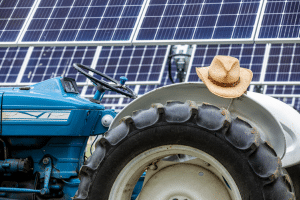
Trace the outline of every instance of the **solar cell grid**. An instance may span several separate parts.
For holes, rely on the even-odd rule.
[[[8,47],[10,48],[4,47],[0,47],[0,83],[14,83],[16,80],[19,73],[25,57],[28,49],[28,47]]]
[[[163,70],[164,62],[165,62],[168,51],[167,52],[168,46],[125,46],[121,47],[115,46],[113,47],[102,47],[102,49],[97,63],[96,70],[100,71],[113,78],[119,80],[122,75],[128,78],[128,83],[134,83],[139,84],[145,82],[160,83],[160,75]]]
[[[299,112],[300,112],[300,98],[295,98],[295,102],[293,107],[295,107],[293,108]]]
[[[167,63],[164,67],[164,71],[163,71],[161,83],[157,85],[141,85],[138,92],[138,95],[142,95],[153,90],[158,88],[164,86],[172,84],[172,83],[169,77],[168,66],[168,64]],[[177,75],[176,66],[174,62],[172,62],[171,67],[171,75],[175,83],[178,83]]]
[[[74,78],[78,82],[85,82],[86,80],[85,76],[79,74],[75,68],[71,67],[74,63],[81,63],[85,65],[90,66],[92,62],[96,49],[96,47],[34,47],[33,51],[30,57],[28,64],[21,81],[23,83],[34,83],[46,80],[50,78],[60,76],[64,76]]]
[[[34,0],[28,0],[24,1],[20,0],[4,0],[0,1],[0,42],[15,42],[31,9],[31,7],[34,3]]]
[[[300,44],[296,44],[295,43],[291,44],[272,44],[271,46],[267,67],[264,81],[299,81],[300,79]]]
[[[265,2],[265,8],[262,20],[261,21],[261,25],[260,30],[258,36],[259,41],[263,41],[266,39],[273,38],[289,40],[293,38],[300,38],[300,25],[299,27],[300,21],[300,2],[292,0],[269,0]]]
[[[94,95],[96,93],[97,89],[96,87],[92,86],[88,86],[88,87],[86,91],[85,95]],[[113,91],[106,91],[105,94],[105,96],[110,95],[115,95],[119,96],[122,95]],[[127,85],[127,87],[128,87],[134,91],[135,89],[135,85]]]
[[[143,17],[135,42],[141,42],[147,40],[151,41],[154,40],[179,40],[200,41],[214,39],[248,39],[252,38],[252,33],[254,29],[257,15],[261,2],[258,0],[247,1],[239,0],[203,0],[199,1],[189,0],[167,0],[163,1],[151,0]]]
[[[266,87],[266,89],[265,94],[270,95],[276,95],[281,94],[279,95],[283,94],[281,95],[288,94],[286,95],[295,94],[300,94],[300,86],[296,85],[298,86],[293,85],[295,86],[284,85],[286,86],[283,85],[271,86],[270,85]]]
[[[129,41],[143,4],[144,0],[94,0],[90,1],[82,0],[53,0],[49,1],[41,1],[23,37],[22,42],[47,42],[56,41],[58,42],[73,41]]]
[[[253,73],[252,81],[259,81],[265,52],[266,44],[233,44],[231,45],[198,45],[195,50],[194,59],[190,62],[192,62],[188,76],[186,80],[189,82],[202,82],[197,75],[196,71],[196,67],[206,67],[210,65],[213,59],[217,55],[222,55],[231,56],[239,59],[240,67],[251,69]]]

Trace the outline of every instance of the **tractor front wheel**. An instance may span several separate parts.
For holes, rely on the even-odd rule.
[[[141,175],[146,172],[144,183],[137,200],[209,200],[213,199],[236,200],[295,200],[292,184],[289,177],[282,168],[280,159],[270,145],[262,140],[254,127],[240,117],[233,118],[228,111],[209,104],[198,106],[192,101],[183,102],[169,102],[164,106],[160,104],[153,104],[150,109],[134,112],[132,117],[125,117],[117,127],[107,132],[105,136],[97,141],[95,151],[80,170],[80,184],[74,199],[131,200],[133,190]]]

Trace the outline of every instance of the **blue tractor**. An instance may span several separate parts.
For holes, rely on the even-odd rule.
[[[125,85],[126,78],[122,78],[120,83],[100,72],[80,64],[74,64],[75,68],[92,81],[97,88],[94,98],[89,100],[80,97],[76,83],[73,79],[64,77],[50,79],[40,83],[26,87],[1,89],[0,177],[0,199],[15,199],[38,200],[46,199],[105,200],[208,200],[216,199],[231,200],[293,200],[299,196],[300,128],[300,114],[285,104],[268,96],[249,92],[236,99],[225,99],[212,94],[205,85],[198,83],[184,83],[163,87],[146,94],[132,102],[118,114],[114,110],[106,109],[101,104],[101,100],[106,90],[111,90],[135,99],[136,95]],[[102,135],[95,143],[95,152],[86,160],[84,155],[88,138],[95,135]],[[116,84],[114,85],[91,76],[89,71],[101,76]],[[292,175],[291,179],[286,171]]]
[[[85,151],[89,137],[105,133],[116,114],[114,110],[106,108],[99,103],[106,90],[112,90],[120,93],[132,98],[136,98],[131,89],[125,86],[126,77],[122,77],[120,83],[102,73],[76,63],[74,67],[92,81],[98,89],[92,100],[81,98],[75,80],[67,77],[53,78],[27,87],[1,88],[0,92],[1,114],[0,153],[0,199],[70,199],[74,196],[80,182],[78,178],[79,171],[85,160]],[[99,80],[90,75],[87,70],[91,71],[107,79],[116,84],[113,86],[102,80]]]

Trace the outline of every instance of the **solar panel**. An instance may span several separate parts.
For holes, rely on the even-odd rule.
[[[144,0],[95,0],[91,1],[81,0],[55,0],[47,1],[45,0],[40,2],[21,40],[21,44],[42,44],[49,45],[49,43],[56,45],[73,45],[82,43],[87,44],[97,44],[130,43],[132,38],[133,31],[136,25],[143,6],[144,6]]]
[[[292,43],[294,44],[271,44],[271,46],[265,77],[264,81],[278,81],[276,82],[300,81],[300,44],[296,44]]]
[[[123,105],[123,106],[119,104],[120,100],[120,98],[103,98],[101,102],[102,103],[100,104],[105,106],[105,109],[114,109],[118,112],[122,109],[123,109],[125,105]]]
[[[96,93],[97,89],[96,87],[92,86],[88,86],[86,90],[85,94],[81,94],[84,95],[92,96]],[[117,93],[113,91],[106,91],[105,93],[105,97],[120,97],[124,95]],[[127,87],[128,87],[132,90],[134,91],[136,86],[134,85],[127,85]]]
[[[294,102],[294,106],[293,106],[295,110],[298,110],[296,111],[300,112],[300,98],[295,98]]]
[[[266,88],[265,94],[270,95],[293,95],[293,94],[295,95],[300,94],[300,86],[298,85],[294,86],[296,85],[279,85],[273,86],[275,85],[271,86],[269,84]]]
[[[16,82],[19,73],[21,68],[28,49],[28,47],[0,47],[0,83],[12,83]]]
[[[284,0],[266,0],[264,4],[264,11],[259,24],[260,24],[257,34],[256,41],[260,42],[279,41],[277,42],[288,41],[299,41],[300,35],[299,31],[300,31],[300,1]]]
[[[210,65],[213,59],[217,55],[223,55],[235,57],[240,61],[240,67],[251,69],[253,73],[252,81],[256,82],[260,80],[260,75],[263,63],[266,46],[265,44],[232,44],[230,45],[197,45],[195,50],[194,57],[192,57],[189,69],[187,73],[187,82],[201,82],[200,78],[197,75],[195,67],[206,67]]]
[[[156,43],[169,41],[173,42],[198,43],[218,43],[221,41],[231,42],[236,41],[253,41],[255,28],[258,20],[257,16],[261,9],[262,1],[258,0],[242,1],[244,0],[203,0],[199,1],[191,0],[151,0],[147,8],[146,8],[134,40],[133,44],[156,42]]]
[[[72,67],[73,63],[81,63],[85,65],[90,66],[93,60],[96,51],[96,47],[34,47],[33,51],[31,55],[23,76],[20,83],[35,83],[46,80],[53,77],[64,76],[74,78],[78,82],[86,82],[86,77],[78,73],[76,69]]]
[[[27,17],[30,12],[35,0],[28,0],[24,1],[20,0],[4,0],[0,1],[0,42],[3,43],[14,42],[16,41],[21,30],[25,22]]]
[[[113,78],[119,80],[122,75],[128,78],[127,84],[159,84],[161,80],[161,75],[164,68],[169,51],[168,50],[169,46],[115,46],[113,47],[102,47],[102,49],[97,63],[96,70],[100,71]]]

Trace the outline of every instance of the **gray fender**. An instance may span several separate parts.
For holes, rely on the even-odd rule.
[[[247,94],[233,100],[229,108],[232,116],[234,117],[238,116],[244,119],[254,127],[255,127],[264,141],[268,141],[274,148],[279,157],[283,158],[283,166],[289,166],[294,164],[295,160],[286,159],[284,158],[291,155],[284,155],[292,152],[286,151],[286,140],[285,140],[287,132],[283,128],[285,121],[280,121],[275,117],[276,113],[270,111],[270,106],[266,105],[268,102],[275,101],[276,105],[279,104],[289,107],[289,106],[279,101],[268,96],[250,92]],[[204,102],[215,105],[221,108],[222,107],[227,109],[232,99],[221,98],[211,93],[204,84],[198,83],[181,83],[162,87],[152,91],[134,100],[119,113],[111,124],[110,128],[116,127],[121,119],[126,116],[132,115],[132,112],[141,109],[147,109],[154,103],[166,104],[166,101],[173,100],[185,102],[187,100],[195,101],[199,106]],[[293,151],[298,148],[300,150],[298,143],[298,144],[293,143]],[[288,135],[294,135],[290,137],[295,137],[294,134],[289,133]],[[300,151],[298,151],[298,159],[300,156]],[[293,129],[287,128],[292,132],[293,132]],[[288,127],[290,125],[284,125]],[[291,142],[289,138],[288,142]]]

